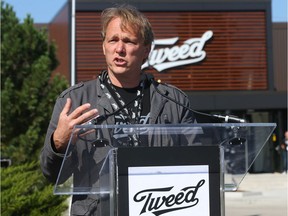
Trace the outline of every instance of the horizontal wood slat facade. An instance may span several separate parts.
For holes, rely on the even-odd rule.
[[[268,81],[266,35],[265,12],[259,11],[223,11],[219,12],[209,11],[205,12],[197,11],[180,11],[178,12],[144,12],[149,19],[153,27],[156,40],[179,37],[177,43],[169,47],[177,45],[181,46],[183,42],[191,38],[199,38],[207,31],[213,31],[213,37],[207,41],[203,50],[206,52],[206,57],[203,61],[193,64],[176,67],[159,72],[150,67],[146,71],[154,74],[156,80],[174,85],[185,91],[196,90],[200,91],[245,90],[268,90]],[[77,11],[76,14],[76,60],[77,82],[96,78],[100,71],[106,68],[105,60],[102,51],[102,41],[100,35],[100,12]]]

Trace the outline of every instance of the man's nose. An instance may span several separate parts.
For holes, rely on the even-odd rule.
[[[125,44],[123,42],[119,41],[116,48],[116,52],[119,53],[125,53]]]

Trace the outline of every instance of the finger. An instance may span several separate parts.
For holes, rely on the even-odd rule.
[[[62,111],[62,114],[68,115],[69,112],[71,108],[72,102],[70,98],[67,98],[66,102]]]
[[[77,119],[78,123],[77,121],[78,125],[80,123],[85,123],[90,120],[94,118],[99,115],[99,113],[97,109],[93,109],[91,110],[90,110],[84,113],[80,116]]]
[[[91,106],[89,103],[85,103],[87,104],[84,104],[76,108],[69,116],[71,119],[75,119],[82,115],[82,113],[86,112]]]

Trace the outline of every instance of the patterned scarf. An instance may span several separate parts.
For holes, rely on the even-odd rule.
[[[141,104],[142,99],[144,94],[144,83],[145,82],[141,81],[140,86],[141,88],[137,90],[136,97],[131,102],[134,100],[134,106],[132,106],[129,110],[126,106],[125,108],[125,103],[123,99],[116,89],[113,85],[108,75],[108,71],[104,71],[99,75],[100,85],[100,86],[104,93],[110,101],[113,109],[115,111],[120,109],[120,113],[119,115],[126,123],[127,124],[138,124],[140,120],[142,107]],[[138,134],[135,133],[130,136],[132,143],[128,143],[125,145],[132,146],[138,146],[139,144]],[[116,97],[113,97],[113,95],[109,90],[109,88],[115,93]],[[106,83],[110,86],[108,87],[107,85],[106,87]],[[130,103],[129,101],[127,104]]]

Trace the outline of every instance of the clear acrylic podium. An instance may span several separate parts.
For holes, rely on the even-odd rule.
[[[54,194],[61,195],[84,195],[89,194],[98,195],[100,200],[101,215],[105,216],[170,215],[203,215],[223,216],[225,212],[224,191],[236,191],[248,171],[276,127],[276,123],[224,123],[222,124],[191,124],[139,125],[79,125],[75,127],[70,139],[54,190]]]

